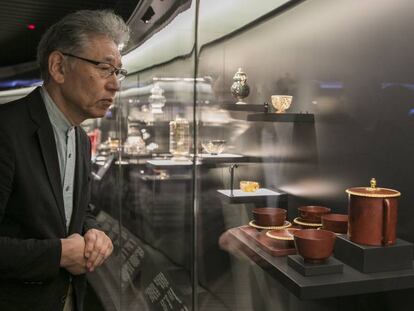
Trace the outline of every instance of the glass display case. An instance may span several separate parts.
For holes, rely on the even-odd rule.
[[[139,28],[140,10],[130,21],[133,35],[146,39],[139,44],[128,47],[122,61],[130,74],[123,82],[116,102],[105,118],[84,124],[92,141],[94,170],[93,175],[93,202],[98,219],[115,244],[114,254],[103,267],[88,277],[105,310],[356,310],[362,305],[373,311],[380,306],[404,306],[414,285],[413,256],[406,253],[414,238],[408,222],[414,198],[410,196],[411,164],[414,148],[407,138],[413,125],[413,83],[409,67],[413,45],[406,40],[404,34],[412,25],[413,4],[406,1],[321,1],[231,1],[201,0],[197,1],[177,1],[172,13],[144,36]],[[275,242],[252,212],[256,208],[280,208],[287,211],[284,220],[275,227],[305,227],[318,228],[321,217],[312,222],[299,214],[299,206],[326,206],[332,213],[347,214],[348,199],[344,189],[357,185],[365,185],[373,175],[383,184],[403,192],[399,200],[398,237],[402,239],[401,256],[412,256],[390,271],[368,274],[341,262],[334,262],[319,275],[304,274],[294,268],[296,250],[289,231]]]

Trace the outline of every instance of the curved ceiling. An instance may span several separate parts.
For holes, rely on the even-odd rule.
[[[111,9],[116,13],[123,17],[126,22],[138,4],[141,0],[72,0],[68,1],[56,0],[0,0],[0,67],[14,66],[18,64],[35,61],[36,55],[36,47],[44,31],[51,25],[67,14],[82,9]]]

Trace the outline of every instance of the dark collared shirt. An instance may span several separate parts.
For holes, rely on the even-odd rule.
[[[66,221],[66,228],[68,231],[73,210],[73,197],[76,157],[76,131],[74,126],[69,121],[54,102],[44,87],[42,87],[41,92],[49,118],[51,122],[54,134],[59,162],[61,180],[62,184],[64,205]]]

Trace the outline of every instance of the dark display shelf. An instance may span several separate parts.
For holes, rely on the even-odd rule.
[[[223,154],[216,156],[206,156],[202,155],[197,158],[197,165],[207,165],[209,164],[218,166],[218,164],[241,163],[272,163],[285,162],[283,163],[289,162],[293,163],[294,162],[300,163],[306,161],[306,159],[296,158],[298,159],[291,159],[290,158],[288,162],[283,156],[257,156],[230,154]]]
[[[201,163],[222,163],[237,162],[241,162],[245,160],[245,158],[243,155],[235,154],[223,153],[215,155],[202,153],[203,154],[198,154],[197,160]]]
[[[187,174],[182,174],[178,175],[176,174],[171,176],[169,175],[165,176],[155,175],[151,175],[145,174],[147,175],[141,175],[139,176],[140,180],[145,181],[156,181],[163,182],[182,181],[188,181],[192,179],[192,176]]]
[[[199,165],[217,166],[219,164],[233,163],[250,162],[251,159],[244,157],[241,155],[232,154],[210,155],[206,154],[197,158],[196,164]],[[158,169],[166,169],[187,168],[191,168],[193,164],[193,161],[189,159],[187,160],[177,160],[169,159],[167,160],[147,160],[146,162],[147,166]]]
[[[277,158],[273,158],[265,160],[261,157],[245,156],[237,154],[230,154],[224,153],[219,155],[203,154],[198,154],[196,165],[206,165],[210,167],[215,167],[221,164],[238,163],[251,163],[272,162]],[[147,166],[154,168],[164,169],[173,168],[186,167],[190,168],[193,163],[190,158],[185,160],[163,159],[146,159],[139,162],[141,165],[144,161]]]
[[[199,154],[197,158],[197,165],[200,165],[204,167],[210,168],[226,166],[231,163],[246,163],[255,162],[259,159],[248,156],[244,156],[239,154],[235,154],[224,153],[217,155],[203,154]]]
[[[288,161],[282,156],[254,156],[236,155],[232,156],[228,154],[224,157],[217,156],[207,157],[202,156],[197,158],[197,165],[201,165],[209,167],[216,167],[223,166],[227,165],[231,163],[241,163],[239,164],[248,163],[254,163],[256,164],[261,163],[265,164],[278,163],[282,162],[285,163],[289,162],[290,163],[299,163],[308,162],[308,159],[298,156],[295,158],[291,157]]]
[[[187,167],[191,167],[193,163],[191,160],[187,159],[180,160],[166,159],[155,159],[153,160],[147,160],[146,162],[148,166],[156,168],[168,168]]]
[[[196,165],[206,165],[214,167],[221,164],[238,163],[266,163],[285,162],[287,161],[280,156],[246,156],[238,154],[232,154],[224,153],[219,155],[201,154],[198,155]],[[163,159],[143,158],[138,158],[136,159],[130,158],[125,160],[121,163],[117,162],[116,164],[127,165],[144,165],[154,168],[158,168],[163,169],[183,167],[190,167],[192,164],[192,160],[189,159],[185,160]],[[292,159],[288,162],[302,162],[305,160],[299,159]]]
[[[238,228],[233,228],[228,231],[230,242],[237,246],[237,251],[241,252],[265,270],[287,288],[300,299],[315,299],[335,297],[405,289],[414,287],[414,268],[389,272],[383,272],[366,274],[354,269],[344,263],[342,273],[306,277],[288,265],[287,257],[274,257],[267,253],[255,243],[248,239],[244,233]]]
[[[314,121],[314,116],[313,114],[305,113],[260,113],[256,114],[251,114],[247,116],[247,121],[254,121],[275,122],[294,122],[313,123]]]
[[[233,103],[222,103],[224,104],[220,104],[217,106],[221,109],[232,111],[237,111],[256,112],[264,112],[264,105],[253,104],[249,104],[241,105]]]

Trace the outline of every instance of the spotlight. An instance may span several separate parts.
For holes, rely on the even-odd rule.
[[[155,15],[155,12],[151,6],[150,6],[142,17],[141,20],[146,24],[148,24],[153,16]]]

